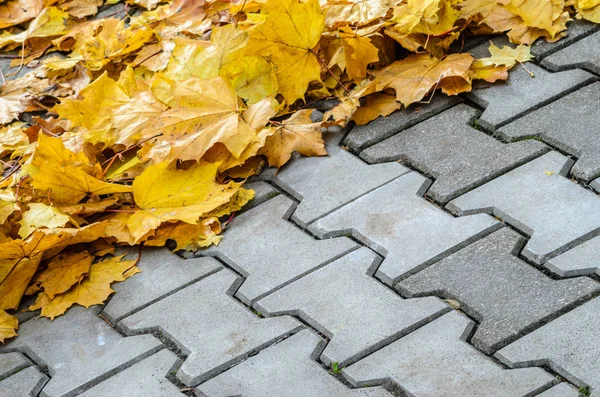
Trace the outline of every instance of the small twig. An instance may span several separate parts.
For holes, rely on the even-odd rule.
[[[2,67],[0,67],[0,76],[2,79],[2,85],[3,87],[6,83],[6,80],[3,72]]]

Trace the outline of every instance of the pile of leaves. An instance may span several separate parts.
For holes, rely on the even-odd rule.
[[[266,166],[282,167],[294,151],[309,156],[326,154],[320,130],[331,125],[362,124],[429,97],[438,89],[451,96],[471,90],[473,80],[506,80],[510,67],[531,59],[528,46],[541,37],[552,42],[566,35],[566,23],[575,17],[600,22],[600,0],[320,0],[171,0],[133,0],[113,14],[104,11],[119,0],[0,0],[0,56],[11,57],[13,69],[31,71],[15,80],[0,72],[0,149],[3,174],[0,183],[0,340],[15,336],[18,325],[15,315],[25,295],[32,295],[29,310],[41,310],[41,315],[54,319],[75,303],[86,307],[103,302],[113,291],[109,285],[138,273],[135,261],[112,255],[116,245],[163,246],[172,240],[175,250],[194,250],[218,243],[223,223],[253,197],[253,191],[242,188],[245,180]],[[461,50],[465,36],[506,33],[516,48],[490,48],[491,57],[477,60]],[[334,96],[340,103],[325,114],[323,123],[312,122],[310,104]],[[102,9],[104,17],[93,17]]]

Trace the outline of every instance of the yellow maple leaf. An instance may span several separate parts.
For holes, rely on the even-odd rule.
[[[265,58],[256,56],[246,56],[233,62],[226,64],[222,69],[222,75],[230,80],[233,88],[238,96],[247,101],[248,104],[254,104],[268,97],[273,97],[277,94],[279,87],[275,71],[272,66]]]
[[[24,239],[28,237],[34,230],[42,227],[49,228],[57,228],[64,227],[70,220],[69,216],[66,215],[57,208],[41,203],[29,203],[29,209],[23,213],[22,218],[19,222],[21,226],[19,230],[19,235]]]
[[[201,161],[186,169],[176,169],[175,163],[160,163],[149,167],[133,181],[133,192],[135,203],[141,208],[127,220],[127,225],[132,234],[138,241],[150,231],[154,230],[164,222],[178,220],[195,225],[203,215],[228,202],[231,198],[240,188],[240,184],[232,182],[225,184],[219,184],[216,180],[219,163],[209,163]]]
[[[26,243],[21,240],[13,240],[0,244],[0,310],[13,309],[17,309],[22,297],[26,290],[33,276],[37,270],[42,257],[41,252],[33,253],[31,249]]]
[[[9,315],[6,311],[0,309],[0,343],[3,343],[7,339],[17,336],[16,330],[18,329],[18,319],[14,316]]]
[[[577,17],[583,19],[596,23],[600,23],[600,0],[577,0],[575,3],[575,7],[577,11]]]
[[[162,132],[165,140],[170,143],[170,158],[184,160],[199,160],[212,147],[217,143],[225,145],[232,155],[238,157],[250,143],[256,139],[256,134],[241,117],[242,108],[235,92],[229,83],[220,76],[210,80],[206,80],[194,78],[178,82],[163,80],[158,81],[164,83],[154,90],[160,99],[171,107],[153,120],[153,127],[155,132]]]
[[[90,266],[88,276],[80,283],[74,285],[71,289],[64,293],[56,295],[52,300],[46,293],[40,293],[37,298],[34,304],[29,307],[30,311],[41,309],[41,316],[50,318],[51,320],[60,315],[64,314],[66,310],[74,304],[78,304],[87,308],[94,305],[103,303],[114,291],[110,286],[113,282],[123,281],[127,278],[135,274],[140,271],[135,265],[137,261],[133,260],[120,261],[124,255],[105,260],[94,264]]]
[[[14,0],[12,1],[7,1],[0,5],[0,29],[21,24],[34,18],[43,10],[45,1],[41,0]]]
[[[42,289],[49,299],[53,299],[57,295],[68,291],[72,286],[81,281],[89,271],[93,258],[86,250],[82,252],[68,253],[57,255],[51,260],[46,269],[36,275],[32,281],[32,284],[36,284],[38,289]]]
[[[376,93],[366,97],[366,103],[358,108],[351,118],[358,125],[363,125],[381,116],[386,116],[401,108],[401,104],[397,102],[395,97],[393,96],[382,93]]]
[[[347,27],[343,27],[339,29],[339,37],[340,37],[338,50],[333,57],[329,64],[330,68],[334,64],[339,65],[342,70],[346,70],[350,78],[357,82],[359,82],[367,76],[367,66],[371,63],[379,61],[378,50],[371,42],[369,37],[360,36]]]
[[[414,54],[394,63],[379,71],[373,72],[376,77],[377,90],[382,90],[389,87],[395,90],[397,101],[406,106],[423,99],[428,93],[437,88],[449,95],[455,95],[462,92],[467,92],[471,90],[470,79],[470,68],[473,62],[471,54],[452,54],[441,60],[426,54]]]
[[[510,68],[512,68],[517,62],[522,63],[530,61],[534,58],[533,57],[530,51],[530,47],[526,45],[519,45],[515,47],[505,46],[501,48],[496,46],[491,41],[488,50],[491,56],[487,58],[478,59],[474,62],[478,67],[499,66],[504,66]]]
[[[246,48],[247,55],[252,55],[268,57],[276,68],[276,74],[279,85],[279,91],[289,104],[303,98],[309,84],[314,81],[321,82],[320,75],[321,70],[317,54],[313,50],[319,42],[324,26],[324,18],[318,0],[267,0],[264,4],[264,10],[269,14],[264,22],[250,29],[250,39]]]
[[[66,21],[68,14],[55,7],[48,7],[43,10],[29,25],[25,31],[19,33],[13,34],[6,32],[0,35],[0,48],[1,48],[13,43],[23,43],[31,38],[35,38],[57,36],[66,33]]]
[[[183,222],[165,223],[158,228],[155,234],[144,241],[144,246],[153,246],[160,247],[165,246],[168,240],[173,240],[177,243],[173,251],[184,250],[192,251],[215,244],[217,246],[222,237],[218,235],[221,231],[221,227],[219,221],[215,218],[202,219],[198,224],[190,224]]]
[[[271,127],[265,145],[259,152],[267,157],[269,165],[279,168],[289,161],[293,152],[297,152],[306,156],[319,156],[327,154],[321,134],[321,123],[315,123],[311,121],[310,116],[313,110],[305,109],[296,112],[277,127]]]

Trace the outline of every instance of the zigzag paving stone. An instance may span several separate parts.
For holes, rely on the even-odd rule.
[[[346,238],[323,241],[316,240],[285,219],[295,207],[294,202],[285,196],[280,195],[234,218],[218,247],[212,247],[208,250],[199,251],[200,254],[216,255],[247,278],[235,295],[245,303],[249,304],[312,270],[337,258],[358,246],[351,240]]]
[[[158,329],[177,345],[188,356],[177,373],[177,377],[186,385],[193,386],[207,379],[248,356],[258,349],[279,339],[298,328],[300,324],[291,317],[260,319],[228,295],[239,285],[241,279],[228,269],[224,269],[194,284],[176,292],[123,320],[118,325],[127,333],[138,333]]]
[[[8,353],[0,354],[0,379],[3,379],[31,365],[27,359],[21,354],[17,352],[12,352]]]
[[[265,175],[301,202],[291,218],[303,227],[320,217],[329,213],[345,204],[409,171],[408,169],[397,163],[383,164],[370,166],[338,146],[343,134],[326,133],[325,137],[328,156],[307,158],[296,156],[293,161],[281,169],[277,174],[272,169],[265,171]]]
[[[143,272],[124,283],[116,283],[113,287],[117,292],[105,307],[102,313],[111,323],[115,324],[124,317],[154,302],[172,291],[185,286],[217,271],[222,268],[221,264],[213,258],[197,258],[183,259],[164,248],[154,249],[144,247],[138,266]]]
[[[600,136],[597,129],[598,113],[596,112],[600,89],[600,83],[595,83],[583,88],[539,109],[532,112],[498,130],[499,135],[509,140],[533,136],[542,138],[545,142],[566,152],[578,158],[571,172],[577,178],[588,182],[596,177],[600,176]]]
[[[600,276],[600,235],[577,246],[566,252],[546,262],[545,267],[554,273],[562,277],[567,277],[585,275],[596,273]]]
[[[462,310],[481,322],[470,342],[476,347],[488,354],[514,340],[523,333],[534,328],[543,321],[578,302],[590,297],[595,292],[600,291],[600,285],[586,277],[558,281],[550,278],[515,256],[526,241],[517,233],[507,228],[503,228],[400,282],[396,288],[407,296],[439,295],[460,301]]]
[[[375,274],[387,284],[392,285],[401,278],[417,271],[423,267],[485,235],[498,228],[502,225],[492,218],[483,214],[459,218],[455,218],[421,197],[430,185],[431,181],[415,172],[411,172],[363,196],[311,225],[310,230],[319,237],[326,238],[352,232],[355,237],[386,258]]]
[[[47,367],[51,378],[43,388],[42,395],[46,397],[73,396],[83,391],[134,362],[138,361],[160,349],[162,345],[159,340],[150,335],[144,335],[124,338],[97,316],[95,310],[77,306],[69,309],[68,313],[51,321],[40,317],[29,320],[20,325],[19,336],[6,344],[6,349],[15,349],[22,350],[39,365]]]
[[[578,386],[590,386],[592,391],[591,397],[600,396],[600,349],[599,338],[600,318],[600,298],[595,298],[538,329],[497,352],[496,357],[511,367],[526,367],[547,364],[560,375]]]
[[[552,151],[481,186],[450,202],[446,207],[461,216],[481,212],[489,212],[511,224],[531,237],[522,252],[525,257],[539,264],[600,232],[600,197],[589,190],[583,188],[565,177],[574,162],[556,151]]]
[[[397,111],[386,117],[380,117],[366,125],[354,126],[343,141],[353,152],[359,152],[365,148],[383,140],[439,113],[461,102],[461,98],[442,95],[435,95],[429,104],[414,104],[407,108]]]
[[[314,361],[322,348],[324,341],[308,330],[303,330],[285,340],[262,351],[257,355],[219,375],[198,387],[196,391],[197,395],[203,397],[218,397],[235,396],[256,397],[390,397],[389,393],[379,387],[358,389],[350,389],[330,375]]]
[[[589,185],[595,190],[600,193],[600,178],[598,178]]]
[[[399,160],[408,163],[419,170],[434,177],[435,181],[427,194],[438,202],[444,203],[476,186],[488,181],[514,167],[542,154],[548,150],[547,146],[535,140],[504,144],[488,135],[469,126],[469,122],[476,119],[478,111],[465,105],[458,105],[414,126],[363,151],[360,156],[369,163]]]
[[[43,374],[34,367],[28,367],[0,381],[0,396],[10,397],[35,396],[39,395],[40,391],[48,380],[47,376]]]
[[[404,300],[367,274],[370,268],[379,263],[378,256],[366,248],[361,248],[310,274],[257,302],[255,306],[260,312],[272,315],[300,312],[302,317],[315,328],[327,335],[331,339],[320,358],[328,366],[337,361],[341,367],[369,353],[438,316],[450,308],[435,298],[427,298]]]
[[[555,386],[544,392],[538,395],[537,397],[579,397],[580,395],[577,389],[566,383],[560,383],[559,385]]]
[[[103,382],[102,382],[80,395],[80,397],[113,397],[117,396],[144,397],[182,397],[184,396],[175,385],[167,380],[165,376],[172,368],[178,364],[179,360],[174,354],[167,350],[163,349],[155,354],[128,368]]]
[[[532,395],[536,390],[543,390],[556,381],[551,375],[538,368],[505,370],[472,347],[465,341],[474,326],[473,322],[456,312],[451,312],[381,349],[343,370],[343,374],[353,385],[360,386],[380,383],[388,379],[397,383],[409,397],[474,397],[478,396],[495,397],[523,397]]]
[[[597,32],[573,44],[546,58],[542,61],[542,65],[552,70],[558,71],[562,70],[578,68],[584,68],[596,73],[600,73],[600,32]]]
[[[256,181],[244,184],[244,188],[253,190],[255,194],[254,198],[245,205],[243,209],[245,211],[256,206],[261,204],[274,197],[281,193],[267,182],[261,181]]]
[[[515,67],[509,73],[509,78],[506,83],[488,84],[481,88],[475,88],[469,93],[464,96],[486,109],[479,120],[479,124],[488,129],[494,130],[532,110],[556,99],[574,90],[595,80],[593,75],[582,70],[573,70],[557,73],[551,73],[529,62],[526,68],[535,75],[533,79],[523,67]]]

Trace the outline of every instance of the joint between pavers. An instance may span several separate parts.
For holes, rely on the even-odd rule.
[[[480,124],[490,131],[495,131],[500,128],[523,117],[524,116],[534,111],[542,108],[551,103],[584,87],[592,84],[598,81],[598,77],[594,75],[590,75],[588,78],[566,89],[560,93],[537,103],[529,109],[512,116],[494,125],[492,125],[486,121],[480,118]]]
[[[118,323],[125,318],[130,316],[138,312],[159,301],[164,299],[173,294],[196,283],[201,281],[205,278],[223,270],[222,266],[214,269],[206,273],[199,277],[179,286],[176,288],[148,302],[147,302],[140,306],[131,310],[120,316],[114,318],[107,313],[103,311],[99,314],[111,327],[115,328]]]
[[[307,328],[303,325],[300,325],[295,328],[264,343],[251,350],[208,371],[196,377],[189,377],[186,375],[181,374],[181,369],[185,363],[185,361],[180,368],[176,376],[188,387],[196,387],[246,360],[249,357],[254,356],[266,349],[285,340],[303,330]]]

